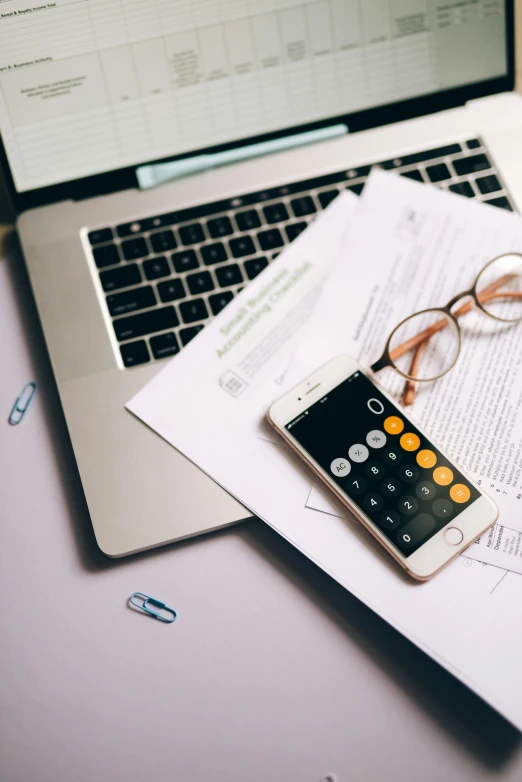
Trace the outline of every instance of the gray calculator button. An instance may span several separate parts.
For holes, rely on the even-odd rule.
[[[380,430],[371,430],[366,437],[366,442],[370,447],[378,449],[383,447],[386,443],[386,435]]]
[[[351,469],[350,462],[344,458],[340,457],[333,460],[330,466],[330,469],[333,475],[337,477],[343,477],[349,474]]]
[[[367,447],[362,444],[358,443],[351,446],[348,451],[348,455],[352,462],[359,463],[365,462],[369,455],[369,451]]]

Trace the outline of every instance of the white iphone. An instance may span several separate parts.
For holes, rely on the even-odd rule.
[[[350,357],[339,357],[329,362],[272,405],[268,413],[269,422],[297,453],[410,575],[419,580],[428,580],[488,529],[498,517],[498,508],[473,480],[454,464]]]

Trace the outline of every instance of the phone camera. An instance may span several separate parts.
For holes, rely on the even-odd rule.
[[[302,398],[300,397],[298,397],[298,401],[302,401]]]

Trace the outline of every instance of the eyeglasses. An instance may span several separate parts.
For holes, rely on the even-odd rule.
[[[475,306],[484,314],[498,321],[508,324],[514,324],[522,320],[522,253],[502,254],[489,262],[479,273],[471,289],[460,293],[451,299],[445,307],[425,309],[410,316],[398,324],[389,336],[383,355],[370,367],[374,373],[390,366],[406,379],[402,402],[406,405],[412,405],[416,394],[416,383],[436,380],[448,372],[455,364],[460,353],[461,341],[461,331],[458,319],[471,311]],[[456,304],[465,297],[470,298],[453,312]]]

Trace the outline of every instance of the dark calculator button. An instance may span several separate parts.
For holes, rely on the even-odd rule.
[[[357,476],[350,476],[346,481],[344,486],[347,492],[352,495],[357,495],[361,494],[366,491],[367,487],[367,481],[363,477]]]
[[[144,286],[109,295],[106,298],[109,311],[112,316],[117,316],[154,306],[157,302],[154,292],[151,286]]]
[[[431,182],[435,183],[446,180],[451,178],[451,174],[446,164],[445,163],[441,163],[426,167],[426,171]]]
[[[284,245],[284,242],[280,232],[278,229],[273,229],[269,230],[263,231],[257,234],[260,245],[263,250],[270,250]]]
[[[418,498],[422,500],[433,500],[436,494],[436,490],[435,486],[432,482],[428,481],[422,481],[416,485],[415,493]]]
[[[364,187],[364,183],[357,183],[359,184],[350,185],[345,188],[345,189],[350,191],[356,194],[356,195],[360,195],[361,194]]]
[[[268,266],[268,260],[264,257],[258,257],[256,258],[250,259],[244,262],[244,267],[248,277],[251,280],[255,278],[262,270]]]
[[[239,284],[243,282],[243,277],[240,269],[237,264],[231,264],[221,267],[219,267],[215,270],[219,285],[223,287]]]
[[[469,198],[474,197],[474,192],[471,185],[468,181],[464,181],[450,185],[448,189],[452,192],[462,195]]]
[[[162,302],[167,302],[184,298],[186,296],[186,292],[182,280],[178,278],[175,278],[158,284],[157,289]]]
[[[404,515],[408,516],[413,515],[417,512],[418,508],[418,502],[414,497],[410,496],[404,496],[399,499],[398,504],[398,510]]]
[[[140,340],[138,341],[124,344],[120,346],[120,351],[124,365],[127,368],[142,364],[150,361],[150,356],[145,340]]]
[[[406,464],[399,469],[398,474],[399,478],[403,481],[407,483],[413,483],[417,481],[419,474],[418,468],[414,465],[410,464]]]
[[[97,267],[100,268],[120,263],[120,257],[116,245],[112,244],[108,244],[97,247],[93,249],[93,256]]]
[[[482,194],[487,194],[492,193],[503,189],[498,179],[495,175],[489,175],[484,177],[478,178],[475,181],[479,189]]]
[[[143,237],[137,237],[135,238],[126,240],[121,243],[121,247],[125,260],[132,260],[146,256],[150,253],[146,242]]]
[[[300,217],[318,212],[311,196],[303,196],[298,198],[294,199],[290,202],[294,213],[296,217]]]
[[[152,280],[171,275],[171,270],[167,260],[164,256],[160,256],[143,262],[143,269],[148,280]]]
[[[480,154],[459,159],[452,161],[456,171],[459,176],[463,176],[483,170],[491,168],[490,163],[485,155]]]
[[[375,461],[371,461],[366,464],[365,470],[366,476],[372,480],[377,480],[383,478],[385,474],[384,466],[379,462]]]
[[[399,514],[394,511],[384,511],[379,518],[379,523],[381,527],[387,530],[394,530],[398,528],[401,524],[401,520]]]
[[[216,238],[232,234],[233,232],[233,228],[230,219],[226,216],[221,217],[213,219],[207,221],[207,227],[212,238]]]
[[[305,222],[301,222],[299,223],[295,223],[287,225],[285,229],[287,236],[290,242],[294,240],[297,236],[305,230],[309,225]]]
[[[99,229],[89,232],[88,237],[90,244],[93,245],[105,242],[110,242],[113,238],[113,233],[111,228],[105,228],[103,229]]]
[[[255,253],[256,249],[252,239],[250,236],[245,236],[230,240],[230,248],[234,258],[238,258]]]
[[[205,265],[211,265],[222,262],[227,260],[227,253],[224,246],[222,242],[201,246],[200,251],[204,261]]]
[[[205,241],[205,235],[203,229],[200,224],[196,223],[183,226],[179,229],[179,233],[181,240],[184,245],[196,244]]]
[[[270,224],[278,223],[289,219],[289,215],[285,204],[281,202],[269,205],[263,208],[264,215],[267,222]]]
[[[384,495],[388,497],[396,497],[400,496],[401,486],[400,482],[396,479],[385,479],[381,485],[381,490]]]
[[[141,274],[139,268],[136,264],[128,264],[128,265],[105,271],[100,272],[100,280],[104,291],[107,292],[130,286],[139,284],[142,280]]]
[[[186,281],[192,294],[199,294],[213,290],[215,287],[211,276],[209,272],[206,271],[189,275],[186,277]]]
[[[235,218],[236,222],[240,231],[246,231],[251,230],[257,228],[261,226],[261,221],[259,215],[256,210],[247,210],[247,211],[236,213]]]
[[[192,270],[197,269],[200,265],[194,250],[187,250],[185,251],[172,254],[171,259],[177,273],[181,273]]]
[[[371,492],[366,494],[363,500],[363,505],[366,511],[371,514],[375,514],[381,511],[384,506],[384,501],[379,493]]]
[[[155,359],[160,359],[177,354],[180,350],[180,348],[176,336],[173,331],[165,334],[159,335],[150,339],[150,345]]]
[[[413,548],[431,532],[435,527],[435,521],[432,516],[426,513],[421,513],[412,521],[400,530],[396,538],[398,545],[403,549],[409,549]]]
[[[173,306],[168,306],[163,308],[154,309],[148,312],[126,317],[120,318],[113,321],[113,325],[117,339],[123,341],[143,336],[148,334],[173,328],[179,325],[179,321]]]
[[[155,252],[164,252],[175,248],[177,244],[172,230],[164,230],[150,235],[150,241]]]
[[[191,323],[209,318],[209,314],[207,308],[203,299],[195,299],[188,302],[184,302],[179,305],[182,318],[184,323]]]
[[[325,209],[339,194],[339,189],[332,189],[330,190],[324,191],[318,194],[318,198],[323,209]]]
[[[450,501],[446,499],[441,498],[434,501],[432,505],[432,511],[434,515],[438,518],[443,519],[450,519],[452,515],[453,511],[453,505]]]
[[[387,464],[392,465],[399,465],[402,460],[402,453],[399,448],[395,448],[385,447],[381,453],[383,459]]]
[[[484,203],[487,203],[491,205],[511,211],[513,211],[513,208],[505,196],[502,196],[497,198],[485,200]]]
[[[223,292],[216,294],[210,296],[208,300],[211,308],[214,315],[217,315],[233,298],[233,293],[230,291],[223,291]]]
[[[203,324],[183,329],[180,330],[179,333],[180,338],[183,345],[184,346],[194,338],[204,327]]]
[[[404,171],[400,172],[401,176],[412,179],[416,181],[422,182],[424,181],[422,175],[421,171],[418,169],[412,169],[408,171]]]

